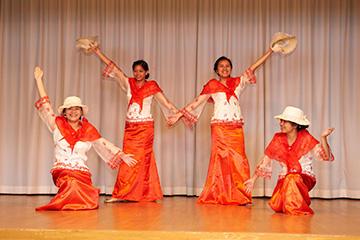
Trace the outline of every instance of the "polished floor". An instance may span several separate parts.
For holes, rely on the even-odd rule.
[[[287,236],[291,239],[302,239],[312,237],[319,239],[326,237],[354,239],[360,239],[360,200],[351,200],[345,199],[329,200],[313,199],[312,204],[315,215],[311,216],[289,216],[281,214],[276,214],[268,207],[266,198],[255,198],[253,205],[244,207],[238,206],[204,205],[197,204],[195,197],[167,197],[156,203],[104,203],[105,196],[100,197],[100,209],[87,211],[51,211],[35,212],[35,207],[48,202],[52,196],[0,195],[0,239],[69,239],[76,236],[65,235],[70,231],[78,233],[87,232],[89,238],[81,237],[85,239],[102,239],[94,237],[100,234],[108,232],[108,239],[144,239],[147,233],[147,239],[170,239],[175,237],[166,234],[177,234],[178,239],[256,239],[260,236],[276,236],[268,239],[281,239],[277,236]],[[116,230],[123,233],[123,238],[118,238],[122,235],[116,234]],[[240,238],[234,238],[242,234],[251,234]],[[54,234],[50,238],[49,232]],[[213,237],[206,237],[209,233]]]

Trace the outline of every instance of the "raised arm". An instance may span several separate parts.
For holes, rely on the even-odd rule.
[[[326,128],[321,135],[320,142],[322,149],[323,149],[326,156],[324,156],[325,161],[326,160],[331,159],[331,151],[329,146],[328,141],[327,139],[330,134],[334,131],[334,128]]]
[[[41,68],[37,66],[34,70],[34,75],[36,82],[39,96],[42,98],[47,96],[47,95],[43,82],[42,78],[43,76],[43,72]]]
[[[41,98],[36,101],[35,106],[38,111],[38,113],[43,122],[47,125],[48,129],[52,132],[55,128],[55,115],[52,108],[50,104],[49,98],[47,95],[43,82],[42,78],[43,76],[43,72],[41,68],[39,67],[35,67],[34,72],[34,76],[36,81],[39,97]]]
[[[101,50],[98,42],[89,38],[83,38],[77,40],[77,47],[81,49],[86,53],[92,53],[96,54],[101,61],[106,64],[106,68],[104,70],[103,75],[106,76],[111,76],[115,78],[119,84],[121,88],[125,90],[126,91],[128,87],[128,78],[121,68],[116,65],[113,61],[104,54]]]
[[[274,34],[272,39],[271,41],[270,48],[259,58],[255,61],[255,63],[250,66],[250,70],[254,71],[260,66],[271,56],[273,52],[278,53],[284,54],[288,54],[292,52],[296,48],[297,42],[296,37],[286,33],[282,33],[280,32]]]
[[[254,64],[253,64],[249,67],[253,72],[261,65],[271,56],[274,51],[270,48],[263,54],[263,55],[256,60]]]
[[[122,70],[120,67],[119,67],[109,58],[101,51],[100,47],[95,47],[93,50],[94,53],[98,56],[101,61],[105,63],[108,67],[112,67],[110,66],[113,65],[113,69],[116,79],[120,80],[121,81],[128,81],[128,77],[126,75]]]

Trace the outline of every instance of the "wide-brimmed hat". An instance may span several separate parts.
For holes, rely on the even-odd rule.
[[[76,40],[76,46],[78,49],[82,49],[85,53],[91,53],[93,49],[99,47],[98,36],[93,36],[91,37],[83,37]]]
[[[291,35],[286,33],[280,32],[274,34],[271,41],[270,47],[273,51],[275,46],[279,46],[280,47],[280,51],[277,51],[275,52],[279,52],[283,54],[287,54],[291,53],[295,49],[297,45],[297,41],[296,36]]]
[[[296,123],[296,124],[306,126],[310,125],[310,121],[309,121],[304,113],[301,109],[292,106],[288,106],[284,109],[283,113],[274,117],[276,119],[280,119]]]
[[[81,107],[84,115],[86,115],[88,111],[88,106],[84,105],[79,97],[75,96],[68,96],[64,101],[63,105],[59,106],[58,109],[58,113],[61,114],[63,113],[63,110],[68,108],[75,107]]]

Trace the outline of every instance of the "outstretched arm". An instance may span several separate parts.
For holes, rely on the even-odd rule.
[[[259,162],[253,175],[251,178],[244,182],[246,192],[250,193],[252,192],[256,181],[259,176],[264,177],[270,178],[272,173],[271,160],[267,155],[263,156],[261,161]]]
[[[251,65],[249,69],[254,72],[257,68],[263,64],[272,54],[272,53],[276,52],[277,53],[282,52],[283,42],[282,44],[276,43],[272,44],[272,46],[260,57],[256,60],[254,64]]]
[[[113,74],[113,76],[117,81],[119,83],[120,87],[126,91],[128,86],[128,78],[122,70],[122,69],[118,67],[115,63],[102,52],[97,41],[87,38],[77,39],[77,47],[82,49],[84,52],[89,53],[95,53],[101,61],[105,63],[106,67],[103,74],[106,76]]]
[[[114,169],[118,168],[122,160],[124,162],[130,167],[134,166],[137,162],[134,158],[131,157],[134,155],[125,153],[120,149],[109,141],[103,138],[99,138],[93,142],[93,146],[95,150],[102,159],[103,160],[113,169]]]
[[[170,126],[174,124],[182,117],[185,124],[189,127],[191,127],[197,122],[198,118],[201,114],[207,101],[210,97],[212,95],[208,94],[202,94],[197,97],[190,103],[180,110],[177,114],[173,115],[169,122],[168,122]]]
[[[34,75],[36,82],[38,90],[38,93],[41,98],[42,98],[48,95],[47,94],[43,83],[42,76],[43,78],[43,72],[41,68],[37,66],[34,70]]]
[[[115,74],[117,79],[121,81],[127,81],[128,77],[126,75],[122,70],[120,67],[119,67],[109,58],[101,51],[99,47],[95,47],[94,49],[93,47],[93,52],[98,56],[100,60],[106,64],[107,66],[111,66],[113,63],[113,70]]]
[[[159,92],[154,95],[154,96],[157,101],[158,102],[163,113],[166,119],[169,126],[172,126],[178,119],[177,115],[179,112],[179,111],[166,97],[162,92]]]
[[[253,71],[253,72],[260,66],[272,55],[273,51],[270,47],[262,56],[255,61],[255,63],[250,66],[251,71]]]

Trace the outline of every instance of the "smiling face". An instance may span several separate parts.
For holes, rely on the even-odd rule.
[[[64,111],[64,116],[67,120],[69,122],[74,123],[78,122],[83,114],[82,108],[78,106],[73,106],[75,107],[66,108]]]
[[[148,75],[148,71],[147,71],[140,65],[136,65],[135,67],[134,65],[133,72],[134,78],[138,81],[144,81],[146,78],[147,73]]]
[[[216,72],[219,76],[221,78],[229,78],[231,74],[232,68],[230,62],[227,60],[220,60],[217,66]]]

